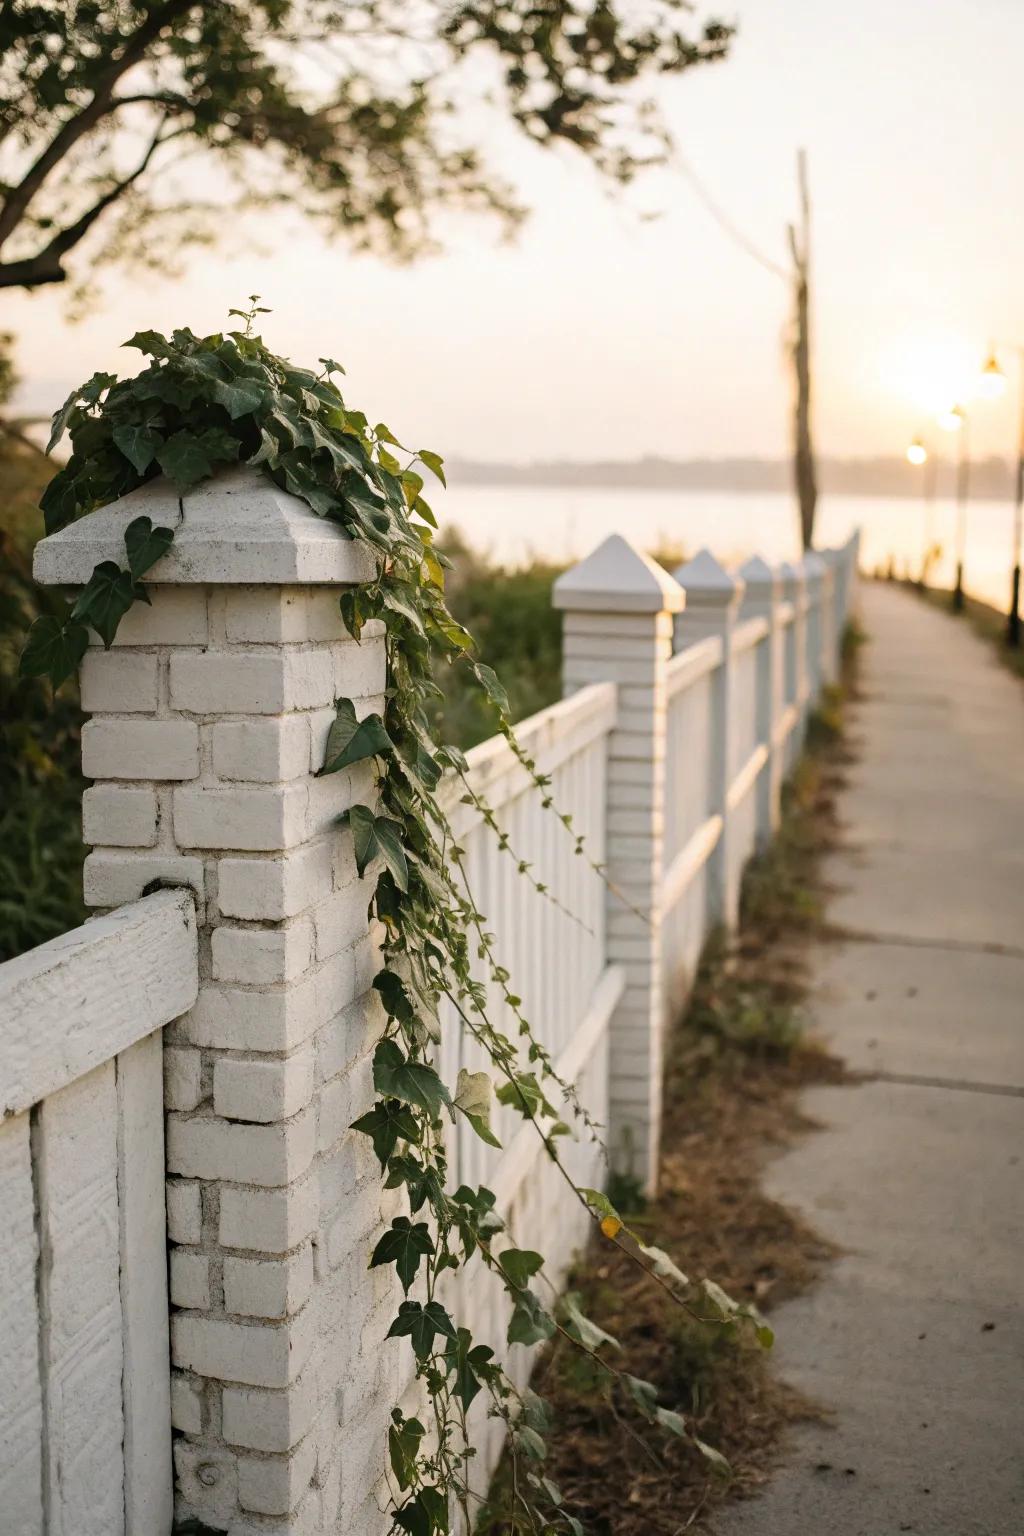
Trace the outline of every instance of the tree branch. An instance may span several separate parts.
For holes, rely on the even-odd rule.
[[[166,0],[163,5],[151,11],[147,18],[125,44],[120,54],[99,77],[91,99],[75,116],[65,121],[16,187],[11,190],[0,210],[0,249],[19,225],[30,203],[50,173],[77,143],[110,109],[114,88],[125,73],[145,56],[147,50],[169,24],[193,8],[194,0]],[[62,281],[62,276],[46,276],[41,281]],[[12,263],[7,270],[24,267],[26,263]]]

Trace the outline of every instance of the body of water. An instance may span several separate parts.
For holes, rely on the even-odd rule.
[[[610,533],[620,532],[642,549],[678,548],[691,555],[705,545],[726,562],[740,561],[756,552],[772,563],[798,557],[800,548],[796,505],[793,497],[777,493],[680,492],[645,490],[508,486],[459,486],[433,500],[443,527],[455,526],[472,545],[504,563],[520,564],[536,556],[565,564],[582,558]],[[926,513],[922,502],[900,498],[824,496],[819,499],[817,543],[824,546],[843,542],[858,525],[862,530],[862,562],[868,571],[894,560],[898,571],[918,575],[926,536]],[[1001,608],[1007,605],[1010,587],[1012,508],[1008,503],[977,501],[969,506],[965,584],[971,593]],[[931,510],[932,539],[943,551],[931,574],[936,585],[953,584],[956,505],[937,499]]]

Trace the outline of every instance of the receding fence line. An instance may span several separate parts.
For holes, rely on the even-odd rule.
[[[153,606],[132,609],[110,653],[90,649],[83,672],[87,837],[86,900],[113,913],[0,969],[2,1098],[0,1212],[9,1240],[3,1259],[7,1358],[0,1491],[24,1536],[166,1536],[170,1529],[168,1391],[174,1434],[177,1515],[241,1535],[384,1536],[386,1433],[392,1404],[411,1390],[383,1336],[397,1304],[389,1271],[365,1268],[374,1234],[402,1208],[382,1188],[368,1142],[347,1128],[372,1102],[371,1052],[379,1031],[378,942],[339,813],[368,794],[368,765],[317,778],[337,696],[377,709],[386,679],[379,625],[354,644],[338,618],[338,587],[369,579],[357,547],[254,471],[221,476],[190,501],[173,550],[147,577]],[[756,559],[729,573],[706,550],[672,576],[615,536],[557,581],[553,599],[564,614],[564,700],[520,725],[519,734],[588,848],[584,858],[500,737],[469,754],[468,787],[492,808],[516,858],[500,850],[480,811],[452,784],[452,816],[472,892],[540,1041],[600,1123],[616,1168],[649,1188],[657,1177],[665,1028],[684,1000],[712,925],[734,923],[742,866],[777,826],[781,781],[799,755],[810,708],[838,668],[839,640],[855,594],[857,541],[776,570]],[[453,1183],[487,1184],[521,1245],[544,1250],[551,1280],[561,1283],[589,1222],[530,1127],[500,1106],[493,1119],[500,1149],[453,1129],[449,1154]],[[102,1324],[54,1299],[46,1326],[60,1325],[66,1356],[88,1363],[93,1335],[103,1342],[103,1372],[56,1369],[45,1392],[38,1383],[38,1331],[27,1327],[44,1261],[34,1211],[29,1116],[45,1124],[46,1198],[75,1173],[77,1240],[100,1284]],[[36,574],[58,584],[82,583],[140,511],[166,523],[178,500],[158,481],[41,543]],[[504,1297],[487,1275],[454,1279],[453,1308],[523,1376],[526,1352],[505,1343]],[[59,1384],[61,1410],[80,1426],[93,1420],[98,1452],[42,1494],[46,1413]],[[446,1081],[486,1065],[453,1010],[443,1021],[440,1064]],[[602,1147],[583,1134],[560,1145],[576,1182],[599,1186],[608,1174]],[[501,1450],[501,1423],[484,1419],[482,1399],[473,1406],[480,1491]],[[153,1180],[166,1178],[171,1320],[158,1288],[168,1236]],[[167,1154],[154,1106],[162,1027]],[[499,987],[487,985],[494,1022],[509,1027]],[[51,1108],[77,1094],[74,1121]],[[144,896],[161,882],[190,892]],[[546,892],[516,873],[521,858]]]

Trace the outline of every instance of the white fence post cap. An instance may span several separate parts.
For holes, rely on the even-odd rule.
[[[677,581],[686,593],[687,605],[691,607],[712,608],[727,610],[739,605],[745,590],[744,580],[728,572],[708,549],[704,547],[694,558],[678,567],[674,574]]]
[[[819,551],[809,550],[804,555],[802,561],[802,567],[804,575],[806,581],[820,583],[827,569],[826,563]]]
[[[802,564],[795,564],[789,561],[779,563],[777,567],[777,575],[783,591],[788,598],[795,597],[804,584],[804,575]]]
[[[85,585],[97,564],[108,559],[125,566],[124,531],[135,518],[148,514],[154,525],[173,528],[175,536],[170,549],[145,575],[147,584],[361,584],[375,579],[378,563],[368,544],[348,538],[339,526],[318,515],[301,499],[282,490],[261,470],[242,465],[218,473],[180,497],[171,482],[161,476],[41,540],[35,550],[33,569],[38,582],[50,585]]]
[[[755,554],[748,558],[738,569],[737,575],[745,583],[744,605],[748,607],[756,606],[770,608],[777,596],[780,583],[779,573],[759,555]]]
[[[684,594],[673,577],[649,557],[639,551],[621,535],[613,534],[608,537],[588,556],[560,576],[553,586],[552,603],[557,609],[614,612],[680,612],[685,604]]]

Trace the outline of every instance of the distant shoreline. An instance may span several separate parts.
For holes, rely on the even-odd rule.
[[[650,489],[664,491],[707,491],[731,494],[764,492],[785,493],[793,491],[789,461],[751,458],[676,460],[652,456],[629,461],[537,461],[526,464],[479,461],[452,456],[445,462],[450,483],[456,486],[520,486],[532,488]],[[921,470],[896,457],[845,459],[825,457],[819,460],[819,484],[821,494],[921,499],[923,488]],[[999,458],[991,457],[971,463],[971,499],[1012,500],[1013,484],[1010,466]],[[955,467],[952,460],[938,460],[936,467],[937,494],[942,500],[952,497]]]

